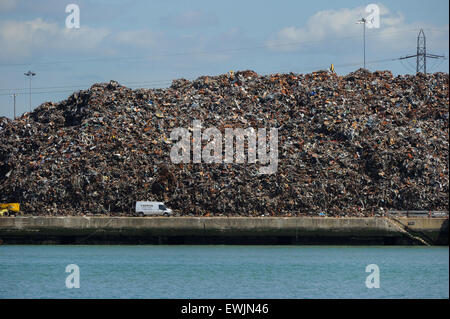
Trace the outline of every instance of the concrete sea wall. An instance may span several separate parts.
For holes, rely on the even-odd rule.
[[[369,218],[280,217],[159,217],[44,217],[38,216],[21,217],[0,217],[0,240],[5,244],[332,244],[388,245],[405,244],[421,244],[401,230],[402,226],[410,233],[421,238],[434,245],[448,245],[448,218],[397,218],[397,227],[390,219],[377,217]]]

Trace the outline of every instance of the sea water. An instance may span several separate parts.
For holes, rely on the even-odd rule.
[[[0,298],[449,298],[449,247],[355,246],[254,246],[214,245],[146,246],[98,245],[74,246],[62,245],[42,246],[2,245],[0,249]],[[368,283],[368,275],[371,283],[377,282],[379,289]]]

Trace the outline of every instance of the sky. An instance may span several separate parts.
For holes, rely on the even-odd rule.
[[[0,0],[0,116],[14,117],[12,93],[16,93],[16,117],[30,110],[30,79],[23,74],[29,70],[36,73],[31,82],[31,110],[48,101],[57,102],[65,99],[75,91],[88,88],[95,83],[114,80],[130,88],[151,88],[168,87],[173,79],[184,78],[191,80],[203,75],[216,75],[239,70],[253,70],[259,74],[284,73],[305,73],[328,68],[333,63],[338,74],[345,75],[364,66],[363,25],[355,23],[362,18],[368,18],[376,12],[365,8],[374,3],[379,10],[379,28],[366,25],[366,68],[371,71],[390,70],[394,75],[415,73],[416,59],[398,60],[399,57],[416,54],[417,36],[422,27],[425,33],[428,53],[444,55],[447,59],[427,59],[427,72],[449,72],[449,0],[401,0],[377,2],[344,0],[289,1],[243,0],[216,1],[206,0],[137,0],[133,1],[119,0]],[[76,4],[79,9],[79,28],[73,28],[73,11],[65,12],[68,4]]]

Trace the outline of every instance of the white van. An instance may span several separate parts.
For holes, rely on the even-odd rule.
[[[169,216],[173,214],[173,211],[165,206],[163,202],[162,202],[137,201],[139,202],[136,202],[136,214],[140,216],[149,215],[160,215]]]

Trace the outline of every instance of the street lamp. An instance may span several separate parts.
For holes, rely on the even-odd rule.
[[[363,39],[364,45],[363,43],[364,51],[364,69],[366,68],[366,64],[365,60],[366,62],[365,55],[365,31],[366,25],[365,27],[367,20],[365,18],[361,18],[361,20],[359,20],[355,23],[359,24],[363,24]]]
[[[28,76],[30,80],[29,89],[29,100],[30,106],[29,104],[30,111],[31,113],[31,81],[32,77],[36,75],[37,74],[31,71],[26,72],[28,73],[24,73],[24,75]]]
[[[13,97],[14,101],[14,121],[16,118],[16,99],[17,93],[13,93],[12,95],[11,93],[11,97]]]

